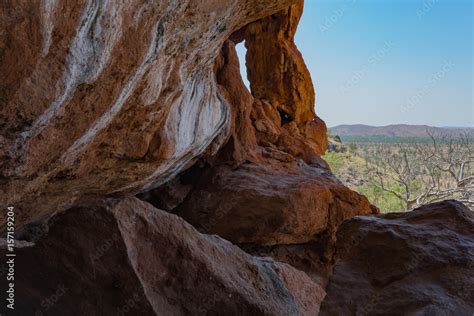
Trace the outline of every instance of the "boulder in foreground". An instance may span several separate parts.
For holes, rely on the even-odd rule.
[[[321,315],[474,315],[474,213],[461,203],[452,200],[427,205],[407,213],[395,213],[373,216],[359,216],[344,222],[340,227],[337,234],[337,255],[335,268],[327,289],[327,295],[321,307]]]
[[[286,264],[276,262],[269,258],[259,258],[248,255],[237,247],[219,237],[201,234],[177,216],[159,210],[133,197],[120,200],[100,200],[92,205],[77,207],[55,217],[48,230],[33,227],[23,237],[37,242],[34,246],[17,249],[17,267],[16,294],[19,299],[14,310],[23,315],[108,315],[132,313],[142,315],[317,315],[325,291],[304,273]]]

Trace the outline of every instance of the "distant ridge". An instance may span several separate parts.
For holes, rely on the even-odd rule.
[[[467,134],[474,135],[474,128],[470,127],[436,127],[425,125],[418,125],[398,124],[383,126],[374,126],[359,124],[352,125],[340,125],[329,128],[329,132],[333,135],[346,136],[375,136],[398,137],[424,137],[429,136],[430,133],[436,135],[441,135],[458,136],[462,134]]]

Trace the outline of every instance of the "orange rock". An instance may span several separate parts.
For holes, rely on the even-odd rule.
[[[122,313],[132,299],[138,314],[217,314],[316,315],[325,293],[322,287],[330,279],[322,314],[401,313],[435,314],[440,310],[452,315],[472,314],[472,213],[455,202],[440,203],[406,214],[350,218],[379,213],[367,200],[338,181],[321,158],[327,147],[326,124],[314,113],[315,94],[310,75],[293,39],[303,8],[303,0],[221,1],[69,1],[0,1],[0,205],[14,205],[18,244],[17,313],[26,315],[39,313],[93,315]],[[247,48],[246,61],[251,92],[242,83],[235,44],[243,41]],[[63,285],[66,289],[51,311],[37,309]],[[201,234],[182,219],[132,197],[136,195],[179,215],[206,234]],[[0,232],[5,229],[5,212],[0,212]],[[217,234],[239,244],[240,248],[219,237],[207,234]],[[335,249],[336,231],[342,222]],[[271,256],[281,262],[255,256]],[[362,235],[358,243],[350,242]]]
[[[317,235],[324,233],[332,235],[340,221],[355,215],[377,212],[364,197],[346,188],[333,176],[320,156],[326,149],[326,126],[314,115],[314,107],[307,102],[314,102],[314,93],[306,67],[293,42],[294,24],[301,11],[298,4],[285,11],[253,23],[231,36],[236,41],[245,36],[247,48],[247,63],[252,94],[246,89],[239,74],[239,64],[233,41],[228,41],[224,44],[221,55],[216,62],[215,71],[220,90],[231,106],[230,139],[216,154],[201,159],[202,167],[197,167],[182,176],[188,179],[186,185],[193,187],[170,210],[185,218],[203,232],[217,234],[233,242],[267,245],[311,243]],[[293,65],[289,76],[273,74],[279,71],[273,59],[283,51],[288,54],[287,63]],[[166,192],[156,191],[150,199],[157,205],[169,204]],[[262,62],[257,64],[257,58],[267,58]],[[269,36],[268,43],[262,39]],[[290,108],[282,105],[291,104]],[[305,78],[308,82],[297,78]]]
[[[203,232],[217,234],[235,243],[249,243],[263,245],[288,244],[299,244],[312,241],[317,235],[328,230],[333,231],[342,220],[360,214],[371,214],[372,210],[367,200],[363,197],[345,187],[323,169],[312,166],[300,166],[296,162],[283,165],[244,164],[232,169],[224,166],[216,167],[202,173],[184,202],[175,209],[177,213]]]
[[[223,44],[233,33],[248,24],[288,7],[290,0],[238,1],[231,3],[224,1],[176,1],[146,2],[139,1],[119,2],[77,1],[73,3],[59,0],[43,2],[21,1],[17,3],[1,2],[0,7],[0,20],[2,32],[0,39],[0,146],[0,205],[16,205],[18,225],[34,221],[70,207],[79,198],[112,194],[127,195],[147,190],[171,179],[209,149],[218,149],[229,135],[230,108],[219,90],[213,70]],[[0,218],[0,227],[4,225],[3,213]]]

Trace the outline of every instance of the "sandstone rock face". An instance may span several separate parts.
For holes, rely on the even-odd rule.
[[[162,205],[185,218],[205,233],[219,234],[233,242],[260,245],[296,244],[312,242],[316,235],[332,236],[338,224],[344,219],[357,214],[370,214],[376,211],[365,198],[349,190],[333,177],[320,155],[327,149],[326,126],[314,113],[315,94],[309,73],[293,41],[297,25],[303,9],[303,1],[238,1],[230,5],[217,1],[203,3],[189,0],[142,4],[138,1],[116,4],[100,1],[78,2],[72,5],[57,1],[45,4],[26,2],[12,8],[5,3],[1,20],[7,30],[4,39],[0,69],[6,75],[0,86],[2,146],[1,205],[15,205],[17,226],[43,220],[86,200],[106,195],[122,196],[144,192],[158,186],[156,194]],[[246,60],[251,91],[247,90],[241,79],[235,44],[243,40],[248,50]],[[193,170],[200,169],[189,185],[177,181],[194,164]],[[5,225],[2,213],[0,224]]]
[[[288,244],[333,241],[335,228],[345,217],[376,212],[365,198],[343,187],[333,176],[320,156],[326,149],[326,125],[314,112],[315,94],[308,71],[293,39],[303,6],[303,0],[226,1],[162,1],[158,3],[90,1],[78,1],[72,4],[59,0],[47,2],[21,2],[16,5],[1,3],[0,20],[3,32],[0,41],[0,118],[0,204],[15,206],[19,250],[25,259],[19,268],[24,274],[18,285],[21,313],[36,313],[46,297],[55,295],[59,285],[70,290],[61,294],[62,302],[46,313],[112,314],[118,303],[131,299],[140,306],[136,313],[177,314],[231,314],[316,315],[325,291],[307,275],[285,264],[249,255],[219,237],[201,235],[183,221],[128,196],[139,193],[191,222],[204,233],[218,234],[234,242],[257,246]],[[251,92],[246,89],[241,79],[235,44],[245,40]],[[94,237],[107,241],[104,250],[91,251]],[[78,311],[74,303],[80,296],[85,302]],[[1,213],[0,228],[5,229],[5,217]]]
[[[76,207],[54,217],[47,223],[32,225],[17,238],[26,239],[35,244],[27,248],[16,248],[15,273],[15,310],[6,309],[5,298],[6,280],[3,269],[0,285],[2,289],[0,312],[3,315],[141,315],[146,316],[155,314],[152,306],[146,297],[144,289],[131,264],[124,241],[115,218],[106,208],[97,206]],[[5,250],[0,248],[0,255],[5,258]]]
[[[303,272],[268,258],[262,259],[250,256],[232,244],[216,236],[202,235],[177,216],[163,212],[135,198],[127,198],[123,200],[101,200],[92,205],[76,208],[58,216],[50,226],[49,231],[33,230],[22,238],[36,239],[42,237],[33,248],[18,249],[19,264],[17,274],[20,278],[16,284],[18,299],[16,310],[23,315],[38,315],[39,311],[47,315],[112,315],[116,314],[159,315],[316,315],[325,292]],[[54,304],[47,303],[54,298]]]
[[[327,148],[326,125],[314,112],[315,94],[308,71],[293,39],[303,7],[303,0],[161,1],[52,0],[0,2],[0,205],[14,205],[17,243],[16,311],[21,315],[308,315],[318,315],[323,298],[322,314],[342,315],[403,313],[473,315],[473,214],[456,202],[439,203],[409,213],[351,218],[380,212],[365,197],[351,191],[335,178],[321,157]],[[242,83],[235,45],[244,40],[247,51],[246,61],[251,92]],[[0,232],[5,230],[5,213],[0,211]],[[5,255],[5,240],[0,240],[0,254]]]
[[[324,233],[331,235],[341,221],[354,215],[375,213],[379,211],[371,206],[366,198],[344,187],[331,173],[327,165],[320,157],[326,148],[325,124],[315,116],[313,107],[305,107],[308,102],[314,102],[314,91],[311,85],[306,84],[309,74],[292,42],[296,22],[302,9],[295,4],[285,14],[281,13],[246,26],[230,38],[236,41],[244,38],[248,49],[247,65],[254,65],[255,70],[249,72],[252,95],[245,87],[239,75],[239,65],[233,42],[229,41],[224,44],[220,58],[216,62],[217,81],[223,94],[229,101],[231,108],[230,138],[214,156],[201,158],[200,163],[180,176],[182,181],[174,182],[156,190],[147,199],[180,215],[203,232],[217,234],[233,242],[266,245],[306,243],[312,241],[316,235]],[[258,58],[263,58],[258,49],[269,49],[268,64],[258,62]],[[285,57],[281,67],[274,67],[276,57],[271,54],[275,51]],[[271,89],[264,86],[267,81],[273,82],[279,77],[280,84]],[[262,43],[267,40],[272,43],[271,48]],[[274,37],[281,43],[272,42]],[[293,75],[287,74],[289,67]],[[264,25],[257,27],[255,23]]]
[[[287,8],[292,1],[286,0],[246,1],[178,1],[142,2],[75,1],[58,1],[21,1],[14,4],[7,2],[1,3],[0,20],[3,32],[0,41],[0,91],[1,203],[17,205],[19,223],[26,223],[73,205],[76,199],[83,196],[132,193],[142,191],[168,180],[208,149],[211,144],[218,149],[229,128],[230,108],[216,83],[214,64],[223,44],[233,33],[247,24]]]
[[[328,285],[326,298],[322,306],[321,315],[471,315],[474,311],[474,213],[457,201],[446,201],[425,206],[407,213],[397,213],[367,217],[356,217],[343,223],[337,234],[336,264]]]

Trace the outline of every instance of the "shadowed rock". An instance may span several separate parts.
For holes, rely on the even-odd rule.
[[[23,236],[32,239],[42,237],[34,247],[17,249],[16,311],[23,315],[37,315],[41,312],[47,315],[113,315],[125,310],[138,315],[293,315],[316,315],[324,295],[324,290],[304,273],[286,264],[276,262],[269,258],[252,257],[230,243],[217,236],[203,235],[177,216],[159,210],[150,205],[135,198],[129,198],[122,200],[102,200],[90,205],[72,209],[52,219],[50,230],[43,236]]]
[[[404,213],[395,213],[368,217],[362,216],[345,221],[337,232],[336,264],[327,289],[327,294],[321,309],[321,315],[405,315],[409,314],[424,315],[472,315],[474,311],[474,213],[461,203],[454,201],[445,201],[424,206],[413,211]]]

